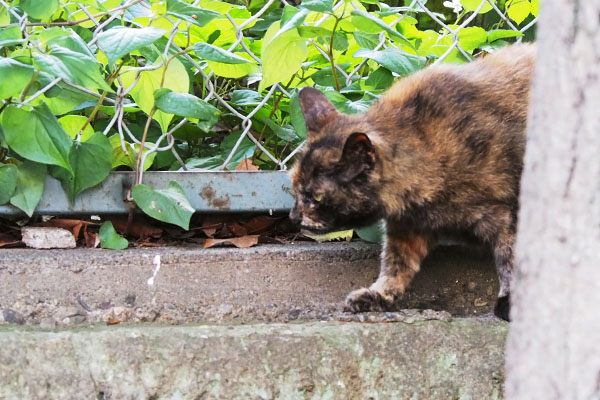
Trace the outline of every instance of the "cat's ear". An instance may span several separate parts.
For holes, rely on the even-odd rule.
[[[355,132],[350,135],[345,142],[342,154],[339,163],[340,177],[343,181],[347,182],[353,179],[360,174],[365,171],[371,170],[374,166],[376,161],[376,151],[370,139],[366,134],[359,132]]]
[[[304,116],[309,133],[309,137],[312,136],[319,135],[322,127],[329,122],[339,116],[338,112],[323,93],[316,89],[309,87],[305,87],[300,90],[299,96],[302,112]]]

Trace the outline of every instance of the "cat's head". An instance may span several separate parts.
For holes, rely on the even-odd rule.
[[[308,140],[298,161],[292,170],[294,205],[290,213],[291,220],[307,230],[318,232],[324,232],[370,225],[382,217],[382,208],[379,203],[377,170],[378,160],[377,148],[369,136],[369,125],[363,116],[352,116],[339,113],[321,92],[312,88],[303,88],[300,93],[300,102],[308,131]]]

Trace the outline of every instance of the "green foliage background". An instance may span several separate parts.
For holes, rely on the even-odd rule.
[[[101,182],[111,170],[136,169],[137,183],[141,184],[141,170],[178,170],[185,164],[188,169],[234,169],[246,157],[261,169],[276,169],[306,139],[306,128],[298,105],[298,89],[306,85],[320,88],[340,111],[351,114],[366,110],[394,81],[438,60],[462,63],[483,52],[492,51],[524,35],[517,30],[529,25],[537,17],[538,0],[498,0],[495,5],[505,18],[501,17],[486,0],[421,1],[432,13],[425,13],[415,1],[343,0],[305,0],[295,6],[273,1],[96,0],[0,1],[0,204],[11,203],[31,216],[41,196],[47,173],[59,179],[72,202],[80,192]],[[175,207],[171,221],[185,227],[190,214],[176,186],[162,192],[145,185],[133,190],[134,201],[148,205],[148,198],[162,198],[166,207]],[[439,23],[443,22],[451,29],[464,25],[455,36]],[[532,41],[534,32],[530,28],[523,39]],[[242,138],[245,129],[254,139]]]

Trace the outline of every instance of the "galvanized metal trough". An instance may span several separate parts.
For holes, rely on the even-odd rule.
[[[144,183],[159,189],[166,188],[170,180],[176,180],[182,187],[193,208],[198,212],[212,213],[227,212],[263,212],[268,213],[287,212],[292,206],[291,184],[287,171],[243,171],[229,172],[225,171],[205,172],[183,171],[162,171],[160,172],[145,172]],[[112,172],[104,182],[79,194],[73,204],[70,203],[58,180],[48,176],[46,181],[43,195],[34,213],[40,215],[67,214],[114,214],[129,212],[129,205],[124,199],[133,182],[133,172]],[[10,205],[2,205],[0,209],[0,215],[20,215],[22,211]]]

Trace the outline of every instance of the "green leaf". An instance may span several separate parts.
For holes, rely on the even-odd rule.
[[[51,16],[58,9],[60,5],[59,0],[20,0],[19,6],[30,16],[36,19],[45,19]]]
[[[475,11],[483,1],[485,3],[479,12],[479,14],[483,14],[488,12],[488,11],[492,10],[492,6],[486,1],[488,0],[460,0],[460,2],[466,11]]]
[[[483,28],[477,27],[469,27],[463,28],[458,32],[458,40],[459,44],[465,52],[471,53],[474,49],[478,48],[483,44],[487,42],[487,32]]]
[[[216,46],[207,43],[199,42],[194,45],[193,48],[197,56],[201,57],[206,60],[215,61],[220,63],[233,64],[239,64],[250,63],[249,60]]]
[[[379,44],[379,35],[371,33],[364,33],[359,31],[355,31],[353,35],[356,41],[361,47],[372,50]]]
[[[22,63],[11,58],[0,57],[0,75],[3,79],[0,79],[0,99],[4,99],[9,97],[18,95],[27,85],[31,80],[34,74],[34,69],[29,65]]]
[[[368,227],[363,228],[355,229],[355,231],[360,238],[365,241],[373,243],[382,243],[384,238],[385,232],[384,226],[381,222],[377,222],[377,223]]]
[[[112,168],[112,148],[108,139],[101,132],[95,132],[86,142],[75,142],[69,155],[69,160],[73,170],[73,175],[69,174],[66,170],[54,166],[51,171],[53,176],[60,180],[63,187],[72,205],[76,196],[84,190],[100,183],[107,177]]]
[[[340,231],[323,234],[309,233],[304,233],[304,235],[320,243],[327,241],[334,241],[341,240],[350,241],[353,235],[353,231],[351,228],[350,230]]]
[[[398,74],[401,76],[406,76],[422,68],[426,65],[426,58],[409,54],[392,47],[377,51],[364,49],[359,50],[352,56],[358,58],[368,58],[377,62],[389,70]]]
[[[531,11],[531,5],[529,1],[525,0],[511,0],[507,6],[507,12],[508,16],[518,24],[521,24],[529,15]]]
[[[264,97],[257,92],[252,90],[243,89],[241,90],[234,90],[232,93],[230,103],[240,106],[255,106],[259,104],[263,101]]]
[[[75,139],[77,135],[81,130],[81,129],[88,119],[88,118],[83,116],[77,115],[67,115],[58,119],[58,121],[61,125],[65,131],[71,138],[71,139]],[[90,124],[87,124],[85,128],[81,134],[80,141],[86,141],[94,134],[94,130]]]
[[[317,12],[332,12],[333,5],[334,1],[332,0],[303,0],[301,3],[301,7]]]
[[[308,51],[305,40],[299,36],[296,30],[291,30],[283,33],[273,40],[272,39],[277,33],[279,29],[279,22],[274,22],[267,31],[264,37],[262,45],[262,57],[261,59],[263,76],[258,89],[259,92],[276,83],[289,80],[301,67],[302,63],[308,55]]]
[[[531,3],[531,14],[535,17],[537,17],[539,12],[539,0],[531,0],[530,5]]]
[[[194,211],[185,195],[182,187],[177,182],[170,180],[167,189],[162,190],[157,190],[147,185],[137,185],[133,187],[132,192],[133,198],[137,205],[148,215],[158,220],[177,225],[184,229],[189,229],[189,222]]]
[[[497,40],[502,39],[514,37],[520,37],[525,36],[520,32],[512,30],[504,30],[500,29],[498,30],[493,30],[488,32],[488,42],[491,43]]]
[[[23,211],[30,217],[31,217],[40,200],[43,193],[46,177],[46,173],[47,169],[45,165],[30,161],[25,161],[17,167],[17,183],[14,193],[10,199],[10,203]]]
[[[193,6],[182,1],[176,0],[167,0],[167,14],[181,19],[189,23],[203,27],[215,18],[221,17],[220,13],[214,11]]]
[[[98,44],[100,48],[107,56],[110,65],[125,55],[130,53],[135,50],[153,43],[164,35],[166,31],[162,29],[152,27],[138,28],[132,28],[120,26],[116,26],[103,32],[98,35]]]
[[[0,29],[0,48],[4,47],[12,46],[26,42],[22,37],[21,31],[17,25],[12,27],[8,27]]]
[[[41,38],[46,36],[42,34],[52,31],[53,35],[47,35],[46,40],[46,45],[50,46],[53,45],[58,45],[78,53],[85,55],[92,63],[97,63],[94,53],[90,49],[85,41],[76,33],[71,28],[67,29],[55,27],[56,28],[45,29],[40,35]]]
[[[170,89],[174,92],[187,93],[189,89],[189,77],[185,67],[177,58],[172,58],[166,70],[164,64],[158,69],[150,71],[143,71],[140,76],[140,79],[130,94],[141,109],[148,115],[154,106],[154,91],[161,88],[161,82],[163,83],[162,87]],[[160,125],[163,133],[167,133],[169,124],[173,116],[172,114],[167,114],[161,111],[157,111],[153,117]],[[125,87],[129,86],[135,81],[136,69],[123,68],[124,72],[120,75]],[[163,78],[164,73],[164,82],[162,82]]]
[[[229,78],[237,79],[243,77],[252,73],[255,71],[259,71],[258,66],[250,62],[242,64],[235,64],[223,63],[212,61],[207,61],[208,65],[213,72],[218,76]]]
[[[0,205],[7,203],[9,201],[15,190],[17,182],[17,166],[10,164],[0,164]]]
[[[140,149],[140,145],[126,142],[125,147],[127,153],[123,152],[120,138],[117,133],[109,138],[112,150],[112,169],[122,165],[128,166],[133,170],[135,169],[138,155]],[[146,159],[143,168],[144,171],[151,167],[157,154],[158,153],[154,152],[146,156]],[[147,145],[153,145],[149,142],[146,142]],[[147,147],[144,152],[144,153],[148,152]]]
[[[384,90],[388,88],[393,84],[394,78],[390,71],[384,67],[380,67],[369,75],[364,84],[374,89]]]
[[[220,112],[217,108],[193,95],[185,93],[175,93],[168,89],[159,89],[154,92],[155,102],[156,107],[164,112],[191,118],[198,118],[202,123],[202,128],[206,131],[216,124],[219,120]]]
[[[72,172],[68,159],[68,155],[71,147],[72,141],[44,102],[29,112],[11,105],[2,113],[1,123],[7,142],[11,149],[24,158],[45,164],[50,164],[62,167]]]
[[[297,28],[300,36],[304,38],[312,38],[319,37],[323,38],[328,36],[330,37],[332,31],[328,29],[318,26],[300,26]]]
[[[34,65],[41,70],[48,73],[53,76],[60,77],[78,85],[91,89],[96,89],[111,90],[105,81],[99,69],[99,65],[87,57],[82,57],[81,53],[69,49],[58,45],[52,45],[49,54],[34,52]]]
[[[113,225],[111,221],[106,221],[101,225],[99,232],[99,236],[101,247],[104,249],[122,250],[128,248],[128,240],[123,237],[116,232]]]
[[[413,44],[403,35],[391,27],[382,20],[371,14],[365,11],[359,10],[354,10],[350,13],[353,16],[352,21],[353,25],[366,33],[379,33],[382,29],[389,34],[393,38],[414,49]]]
[[[271,42],[284,33],[300,26],[304,21],[308,14],[309,14],[310,10],[304,8],[300,10],[292,6],[286,5],[284,8],[283,13],[280,24],[280,28],[278,32],[271,38]]]
[[[299,98],[299,91],[295,90],[292,94],[290,100],[290,118],[292,125],[296,131],[296,133],[301,139],[306,139],[307,135],[307,129],[304,117],[301,110]]]

